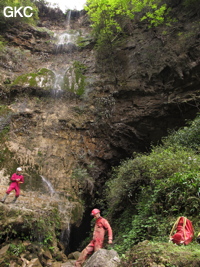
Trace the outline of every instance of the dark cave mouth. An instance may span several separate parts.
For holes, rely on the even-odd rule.
[[[70,230],[69,241],[67,245],[66,243],[65,250],[65,254],[67,255],[71,253],[71,252],[80,251],[84,248],[84,241],[88,238],[89,238],[91,231],[91,222],[92,218],[90,214],[91,213],[91,209],[87,208],[83,216],[81,224],[78,226],[74,225],[76,224],[71,225]],[[61,241],[63,242],[62,239]],[[65,240],[64,241],[65,243]]]

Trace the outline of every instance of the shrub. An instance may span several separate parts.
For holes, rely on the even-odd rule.
[[[144,154],[134,155],[134,158],[122,162],[120,166],[113,169],[112,177],[107,183],[107,201],[110,213],[115,218],[119,217],[115,224],[117,230],[116,249],[121,253],[132,245],[140,241],[147,239],[154,239],[165,241],[170,231],[171,225],[178,216],[192,217],[197,214],[200,202],[199,196],[200,192],[199,185],[199,177],[200,156],[197,152],[198,148],[200,132],[200,120],[198,116],[196,119],[187,126],[166,138],[162,146],[153,147],[150,154]]]
[[[165,146],[169,146],[170,145],[172,146],[176,144],[189,148],[191,148],[199,152],[200,140],[200,117],[199,115],[192,121],[188,121],[186,126],[178,131],[176,133],[175,131],[170,133],[170,134],[167,138],[163,138],[163,142]]]

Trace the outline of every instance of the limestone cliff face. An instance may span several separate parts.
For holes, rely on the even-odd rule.
[[[178,22],[171,27],[164,26],[156,29],[149,29],[146,24],[136,23],[127,27],[127,36],[121,40],[121,44],[112,50],[105,48],[101,54],[97,54],[93,47],[93,42],[84,16],[76,18],[71,26],[74,31],[76,27],[82,32],[79,38],[79,46],[71,44],[56,46],[56,33],[63,33],[67,30],[68,24],[54,26],[50,25],[49,32],[31,28],[21,28],[20,34],[16,35],[14,28],[4,34],[9,42],[8,53],[1,62],[1,94],[2,102],[9,106],[10,112],[2,115],[1,121],[3,126],[10,125],[8,136],[4,146],[13,154],[12,159],[25,168],[30,175],[36,171],[38,175],[44,175],[58,192],[64,192],[76,198],[80,187],[92,196],[94,189],[100,188],[111,166],[119,163],[120,159],[131,156],[134,151],[147,151],[151,143],[156,143],[167,134],[168,129],[176,129],[184,124],[186,119],[193,119],[198,111],[200,86],[199,69],[200,71],[199,28],[198,17],[194,14],[190,17],[180,12]],[[54,73],[51,77],[51,86],[40,85],[46,77],[36,79],[42,68]],[[87,170],[86,174],[78,177],[86,180],[72,179],[72,171],[78,167]],[[57,88],[55,81],[60,75],[64,78]],[[18,51],[19,55],[17,59],[11,56],[11,51]],[[30,73],[34,79],[34,83],[27,83],[27,78],[30,82]],[[89,168],[91,162],[93,167]]]

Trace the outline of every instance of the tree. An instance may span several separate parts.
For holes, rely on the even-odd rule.
[[[148,20],[150,24],[156,26],[164,22],[165,16],[168,9],[166,4],[161,2],[161,0],[87,0],[85,10],[87,11],[92,23],[93,32],[98,39],[105,39],[111,36],[113,36],[122,31],[122,21],[133,19],[135,15],[141,13],[141,20]]]

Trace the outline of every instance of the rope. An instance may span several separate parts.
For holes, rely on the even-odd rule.
[[[184,242],[186,239],[186,233],[185,229],[186,223],[187,218],[185,217],[183,217],[184,222],[183,223],[183,228],[184,238]]]
[[[174,224],[170,233],[170,235],[169,237],[170,239],[175,229],[176,228],[181,217],[178,217],[178,218]]]

